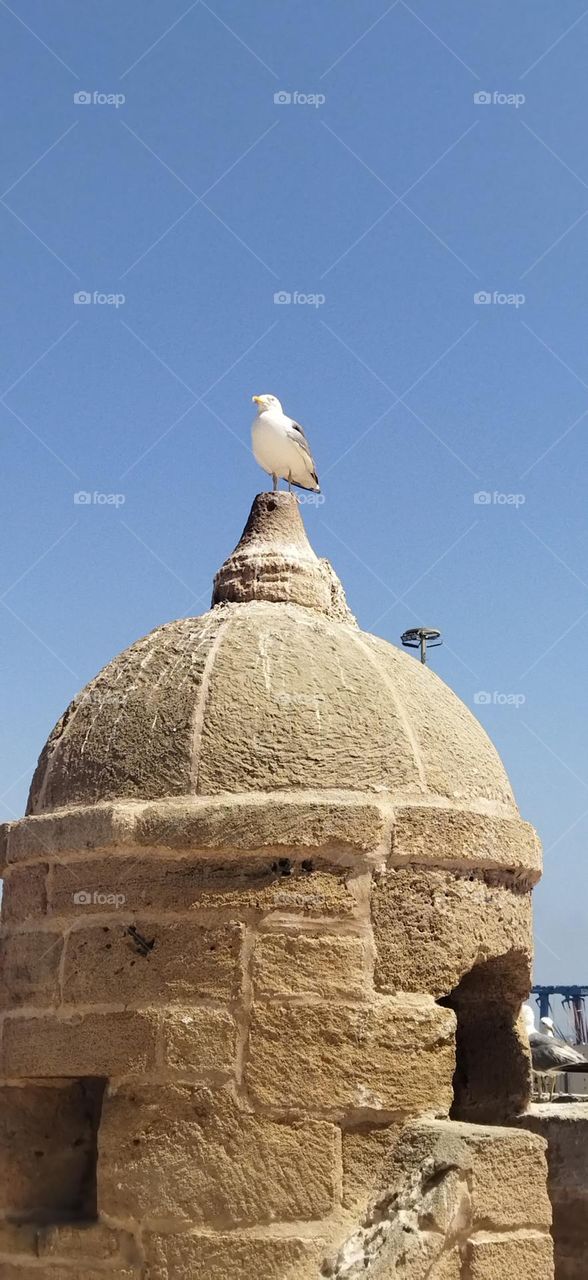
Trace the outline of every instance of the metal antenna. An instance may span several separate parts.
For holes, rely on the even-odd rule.
[[[427,646],[432,647],[436,647],[442,644],[441,632],[437,629],[424,627],[418,627],[407,630],[401,635],[401,642],[404,647],[415,648],[420,648],[420,660],[422,664],[426,664],[426,660]]]

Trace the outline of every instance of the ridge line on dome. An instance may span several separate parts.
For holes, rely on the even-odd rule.
[[[403,701],[387,672],[378,652],[374,652],[366,641],[370,634],[359,630],[356,636],[357,642],[367,656],[388,690],[407,738],[412,748],[419,778],[424,794],[429,791],[424,762],[419,744],[414,733]]]
[[[200,749],[204,724],[204,719],[210,684],[217,653],[232,622],[232,618],[225,618],[220,615],[218,617],[219,626],[204,664],[200,686],[200,695],[196,701],[192,722],[190,771],[193,793],[197,795],[200,769]],[[211,624],[215,621],[214,614],[211,609]]]

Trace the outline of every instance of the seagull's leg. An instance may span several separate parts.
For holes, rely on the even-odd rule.
[[[288,490],[290,494],[292,491],[291,476],[291,472],[289,472],[288,475]]]
[[[272,473],[273,488],[273,492],[277,492],[278,490],[278,479],[277,475]]]

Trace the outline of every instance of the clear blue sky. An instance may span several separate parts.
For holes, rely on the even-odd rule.
[[[586,498],[588,193],[588,16],[580,0],[453,1],[319,0],[196,0],[104,0],[95,6],[67,0],[0,0],[2,60],[2,351],[1,450],[4,512],[2,546],[3,817],[20,815],[38,750],[71,697],[113,655],[157,624],[207,607],[212,575],[239,535],[254,493],[265,485],[248,449],[252,393],[274,392],[308,430],[326,495],[323,506],[303,508],[314,547],[334,562],[361,624],[395,642],[407,626],[421,621],[441,627],[447,642],[431,658],[435,668],[482,720],[507,764],[522,812],[538,826],[546,849],[546,875],[535,897],[538,981],[586,981],[588,774],[586,767],[588,582]],[[74,304],[78,290],[125,299]],[[94,495],[123,494],[124,504],[94,500]],[[276,305],[278,291],[299,297]]]

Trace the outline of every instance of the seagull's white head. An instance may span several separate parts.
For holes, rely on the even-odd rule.
[[[258,413],[262,413],[266,411],[273,411],[281,413],[283,412],[281,403],[278,398],[270,394],[254,395],[251,400],[258,405]]]
[[[522,1012],[526,1030],[528,1035],[536,1031],[535,1022],[535,1015],[531,1006],[525,1003],[522,1007]]]
[[[543,1027],[547,1028],[548,1033],[554,1034],[554,1022],[552,1018],[548,1016],[545,1016],[540,1018],[540,1025],[545,1026]]]

